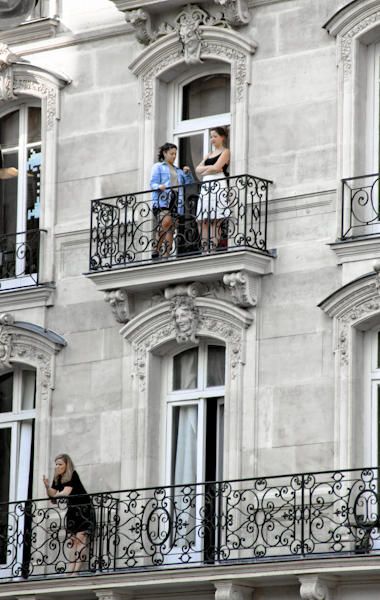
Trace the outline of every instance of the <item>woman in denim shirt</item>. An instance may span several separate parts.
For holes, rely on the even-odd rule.
[[[159,148],[158,162],[153,165],[150,182],[150,186],[153,191],[152,196],[152,202],[154,218],[154,225],[156,233],[155,251],[152,255],[152,259],[160,256],[167,259],[172,249],[175,223],[177,216],[184,214],[184,188],[181,186],[195,182],[188,166],[186,166],[181,169],[174,165],[177,153],[177,146],[168,142]]]

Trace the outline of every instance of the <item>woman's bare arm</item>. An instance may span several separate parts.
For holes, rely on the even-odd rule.
[[[230,153],[229,149],[228,149],[223,150],[223,151],[218,159],[214,165],[206,166],[205,166],[202,174],[205,175],[205,174],[210,175],[220,173],[223,171],[223,167],[229,163],[230,157]]]

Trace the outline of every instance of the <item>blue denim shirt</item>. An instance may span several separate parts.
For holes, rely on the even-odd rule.
[[[170,194],[158,189],[160,185],[164,184],[169,189],[171,185],[169,165],[165,162],[158,162],[153,165],[151,175],[150,186],[153,191],[152,196],[152,204],[154,208],[169,208],[170,200]],[[194,179],[192,173],[184,173],[183,170],[174,165],[177,172],[178,184],[180,186],[187,184],[193,183]],[[175,189],[178,191],[178,214],[184,214],[184,192],[183,187],[180,187]]]

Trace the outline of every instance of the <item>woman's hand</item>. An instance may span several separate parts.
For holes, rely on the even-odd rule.
[[[160,184],[162,185],[158,186],[158,189],[161,191],[165,191],[166,187],[165,184]]]
[[[45,486],[45,487],[48,491],[49,487],[50,487],[48,478],[44,475],[43,476],[43,482]]]
[[[185,174],[191,173],[190,172],[191,170],[189,166],[184,166],[182,169]]]

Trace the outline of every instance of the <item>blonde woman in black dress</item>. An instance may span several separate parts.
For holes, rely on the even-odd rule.
[[[196,168],[196,174],[202,178],[202,182],[206,185],[202,185],[199,198],[198,221],[198,226],[202,249],[216,250],[221,236],[221,223],[223,219],[227,218],[228,214],[227,196],[223,191],[225,187],[224,182],[216,181],[214,185],[212,181],[220,179],[225,179],[228,175],[228,167],[230,160],[230,152],[226,145],[228,134],[227,130],[223,127],[216,127],[210,130],[210,138],[212,146],[212,150]]]
[[[73,550],[74,559],[70,563],[68,572],[75,574],[79,572],[88,555],[87,549],[95,528],[95,512],[91,502],[91,498],[87,493],[76,471],[72,460],[68,454],[59,454],[55,459],[55,468],[53,481],[51,486],[48,479],[44,475],[43,480],[48,496],[53,502],[57,499],[67,497],[66,528],[67,535],[70,540],[70,546]]]

